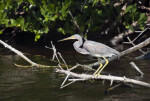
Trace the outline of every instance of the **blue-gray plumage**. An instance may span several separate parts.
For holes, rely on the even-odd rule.
[[[120,53],[116,50],[110,47],[108,47],[108,46],[98,42],[92,41],[85,39],[85,40],[84,44],[82,38],[80,35],[76,34],[72,36],[58,41],[62,41],[72,39],[77,39],[76,43],[75,41],[73,45],[76,51],[82,54],[91,55],[95,57],[99,57],[98,58],[102,57],[106,62],[104,66],[103,67],[101,63],[100,62],[100,67],[98,68],[94,74],[94,75],[96,74],[100,74],[100,73],[108,63],[108,60],[104,57],[112,57],[113,55],[117,55],[119,58]]]

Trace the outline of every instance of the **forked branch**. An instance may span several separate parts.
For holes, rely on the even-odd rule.
[[[128,83],[129,84],[133,84],[141,86],[150,88],[150,84],[148,83],[136,80],[124,77],[113,76],[111,75],[97,75],[97,76],[86,74],[79,74],[69,71],[61,69],[56,69],[56,72],[65,74],[71,76],[69,77],[73,77],[77,79],[68,79],[68,81],[75,81],[73,82],[78,81],[83,81],[93,79],[98,79],[111,81],[111,83],[114,82],[118,82],[116,83],[120,82],[122,84]]]

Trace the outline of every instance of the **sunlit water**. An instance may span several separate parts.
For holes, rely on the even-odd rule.
[[[65,77],[65,76],[55,73],[55,68],[42,69],[32,68],[19,68],[14,65],[14,63],[20,64],[23,65],[29,65],[24,60],[15,54],[11,54],[13,53],[6,49],[1,48],[0,51],[0,101],[118,101],[122,100],[125,101],[134,100],[132,101],[141,100],[150,100],[150,87],[149,89],[140,87],[133,88],[125,86],[121,86],[111,91],[106,93],[107,89],[108,89],[110,84],[111,83],[107,82],[103,86],[101,81],[94,81],[76,82],[73,84],[65,88],[61,89],[59,88]],[[133,60],[136,64],[143,72],[145,74],[141,80],[150,83],[150,60],[136,60],[136,61],[132,58],[128,56],[127,56],[118,60],[111,62],[110,63],[102,73],[121,76],[125,76],[131,78],[137,78],[140,76],[137,71],[133,69],[129,63]],[[39,54],[36,50],[32,50],[31,49],[30,54],[26,54],[32,61],[46,65],[57,65],[57,64],[50,61],[52,54],[51,50],[41,50],[42,56],[37,56],[41,53],[39,51]],[[61,52],[63,56],[68,64],[69,65],[73,65],[77,63],[75,62],[82,63],[87,63],[83,60],[88,60],[86,56],[81,55],[74,51],[64,51],[66,52]],[[84,72],[88,72],[79,68],[79,70],[77,67],[77,71]]]

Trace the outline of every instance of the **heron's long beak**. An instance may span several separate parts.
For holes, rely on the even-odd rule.
[[[61,40],[57,40],[59,41],[57,42],[64,41],[72,39],[76,39],[75,38],[74,36],[70,36],[72,37],[65,38]]]

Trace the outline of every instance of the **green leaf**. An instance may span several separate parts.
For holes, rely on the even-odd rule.
[[[40,40],[41,35],[37,35],[35,36],[35,40],[36,42],[39,38]]]
[[[84,9],[87,9],[88,7],[89,6],[84,6]]]
[[[45,29],[44,33],[48,33],[49,32],[49,28],[48,27],[46,28]]]
[[[22,27],[22,31],[24,28],[24,22],[25,22],[24,18],[20,18],[19,20],[20,26]]]
[[[54,16],[50,16],[48,19],[52,21],[55,21],[55,17]]]
[[[104,0],[100,0],[103,6],[106,6],[106,1]]]
[[[124,13],[124,14],[130,11],[133,7],[133,5],[129,5],[126,9]]]
[[[131,25],[129,25],[129,29],[133,31],[133,26]]]
[[[102,15],[102,10],[98,10],[97,14],[98,12],[98,15]]]
[[[3,33],[1,29],[0,32],[1,35]]]
[[[63,28],[58,28],[57,31],[63,33],[65,36],[65,32]]]
[[[5,24],[8,28],[9,26],[9,21],[11,20],[8,19],[4,19],[3,23],[1,24]]]
[[[99,1],[100,0],[94,0],[93,5],[93,6],[97,4]]]
[[[11,27],[16,26],[16,20],[14,19],[10,19],[10,21],[11,25],[9,26],[13,26]]]
[[[133,9],[132,7],[132,11],[134,14],[137,10],[137,8],[135,6]]]
[[[146,13],[141,13],[140,15],[140,19],[138,20],[141,20],[146,17],[145,14]]]

